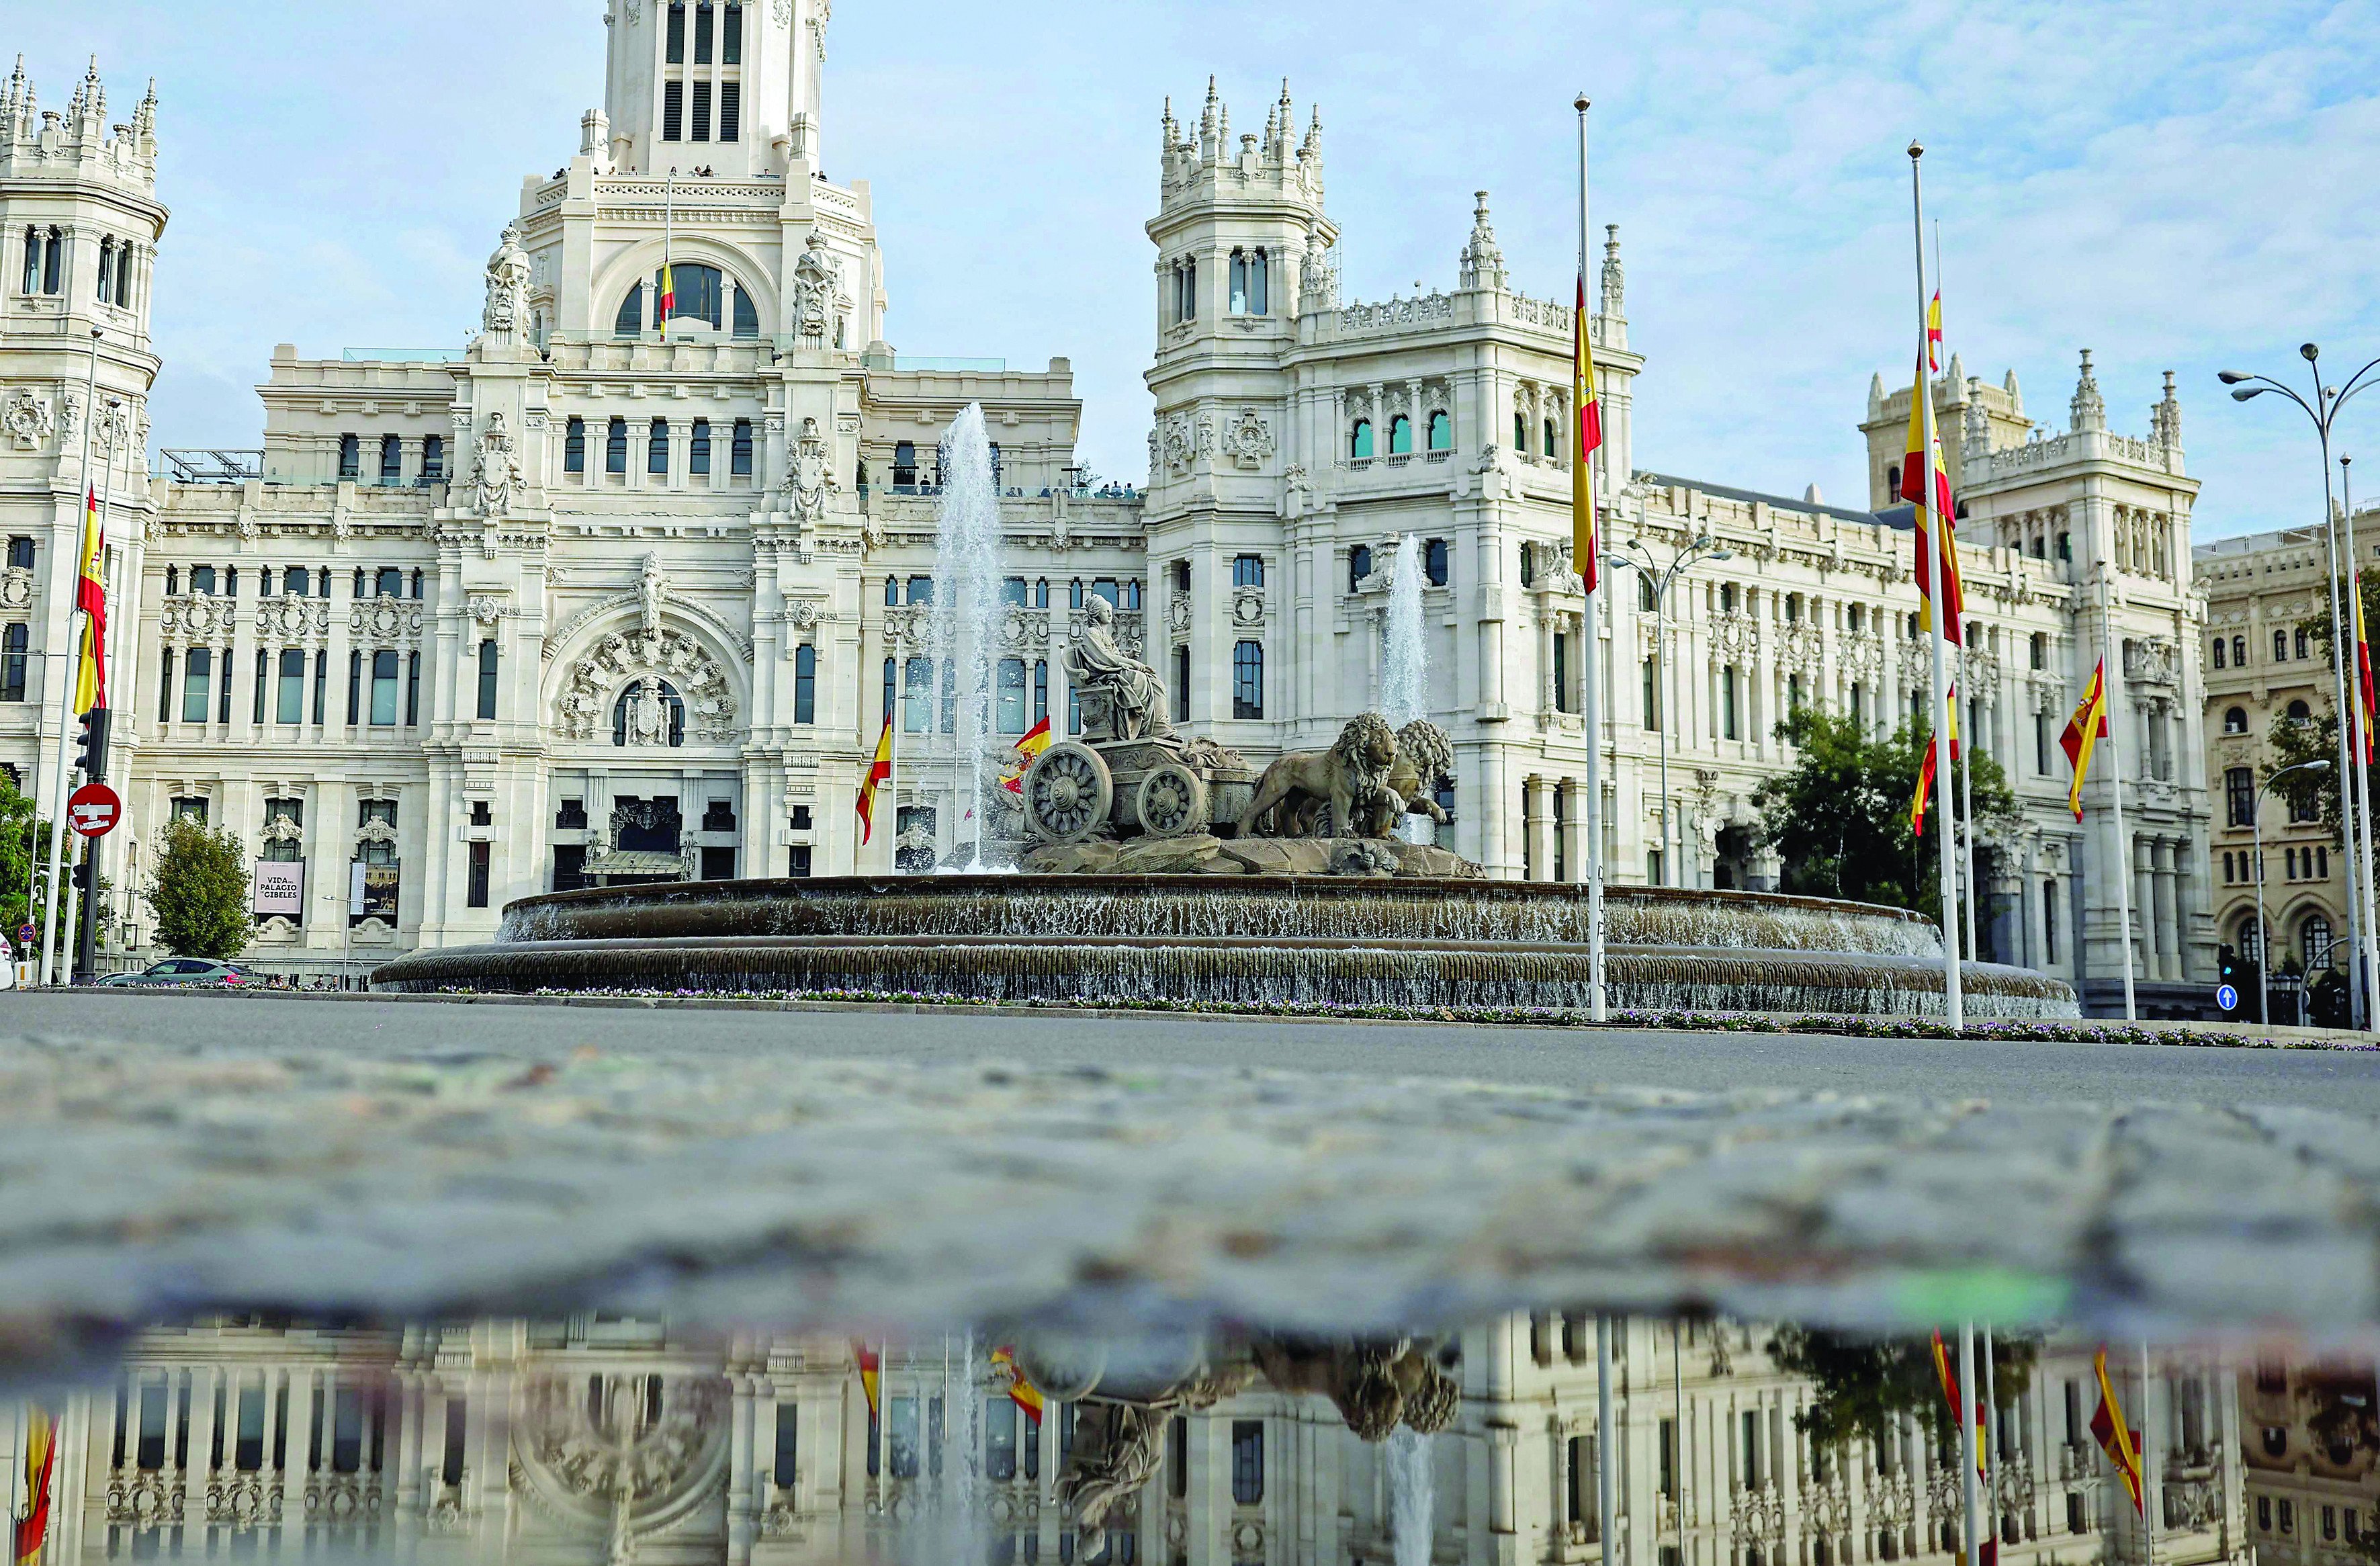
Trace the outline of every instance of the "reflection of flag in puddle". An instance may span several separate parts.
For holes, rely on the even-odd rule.
[[[1009,1396],[1037,1428],[1042,1422],[1045,1405],[1044,1396],[1027,1378],[1014,1360],[1012,1350],[1003,1347],[993,1349],[991,1359],[994,1365],[1005,1369],[1010,1377]]]

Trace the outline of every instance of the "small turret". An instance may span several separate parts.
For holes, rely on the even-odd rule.
[[[1867,401],[1867,418],[1870,422],[1884,418],[1886,392],[1880,372],[1873,372]]]
[[[1600,279],[1600,314],[1609,320],[1624,320],[1624,273],[1621,255],[1620,226],[1616,224],[1607,225],[1607,238]]]
[[[1488,212],[1488,191],[1475,191],[1475,225],[1459,261],[1459,286],[1464,289],[1479,289],[1500,292],[1508,286],[1504,259],[1495,238]]]
[[[2107,427],[2105,403],[2094,373],[2091,350],[2083,349],[2081,353],[2081,368],[2077,387],[2070,405],[2071,431],[2080,433],[2088,431],[2104,431]]]
[[[2181,458],[2181,429],[2175,372],[2168,370],[2164,374],[2163,398],[2152,409],[2153,437],[2169,471],[2179,471]]]
[[[2011,367],[2004,375],[2003,389],[2010,401],[2011,416],[2022,419],[2022,396],[2017,374]]]
[[[1210,164],[1217,161],[1219,145],[1217,134],[1219,99],[1216,76],[1210,75],[1208,93],[1201,119],[1198,143],[1201,162]]]

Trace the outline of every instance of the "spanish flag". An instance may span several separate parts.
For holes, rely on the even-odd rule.
[[[1942,368],[1940,353],[1943,343],[1941,292],[1937,286],[1929,302],[1926,319],[1926,337],[1929,370],[1938,373]]]
[[[870,766],[858,793],[856,809],[863,830],[862,844],[868,844],[872,837],[873,818],[877,795],[892,775],[892,717],[888,713]]]
[[[1599,401],[1590,340],[1585,278],[1583,271],[1578,278],[1577,303],[1574,312],[1573,402],[1578,419],[1572,452],[1573,568],[1580,576],[1585,592],[1596,592],[1599,579],[1599,546],[1590,457],[1604,443]]]
[[[1046,1401],[1042,1393],[1027,1379],[1015,1361],[1010,1349],[1003,1347],[994,1349],[991,1358],[994,1365],[1006,1370],[1010,1378],[1009,1396],[1034,1426],[1039,1427],[1044,1416]]]
[[[674,316],[674,273],[671,265],[666,259],[659,275],[659,323],[662,336],[666,338],[669,322]]]
[[[1929,632],[1936,625],[1931,552],[1937,532],[1943,550],[1945,639],[1957,646],[1963,642],[1963,598],[1954,537],[1955,516],[1951,492],[1924,372],[1913,378],[1911,419],[1900,494],[1915,505],[1915,575],[1921,600],[1919,625]]]
[[[1930,731],[1925,742],[1919,777],[1911,807],[1910,824],[1913,835],[1922,839],[1930,795],[1937,780],[1937,749]],[[1958,724],[1956,688],[1954,685],[1946,695],[1950,758],[1955,762],[1959,758],[1960,736]],[[1937,1342],[1938,1361],[1938,1333]]]
[[[852,1348],[860,1376],[864,1396],[872,1420],[880,1416],[880,1356],[862,1341],[854,1340]]]
[[[1938,1329],[1932,1334],[1931,1351],[1938,1379],[1950,1410],[1954,1427],[1961,1416],[1961,1402],[1956,1371],[1951,1362],[1950,1352]],[[1974,1424],[1974,1450],[1979,1477],[1985,1471],[1985,1439],[1982,1401],[1978,1397],[1973,1410]]]
[[[2357,670],[2360,701],[2358,722],[2362,729],[2367,762],[2380,758],[2380,747],[2376,747],[2374,731],[2375,721],[2380,721],[2380,700],[2376,700],[2374,669],[2366,629],[2359,579],[2355,584],[2355,626]]]
[[[2095,740],[2107,734],[2103,659],[2095,669],[2094,675],[2059,741],[2073,769],[2073,779],[2070,792],[2070,805],[2077,820],[2082,818],[2082,794]]]
[[[42,1557],[47,1534],[57,1433],[54,1417],[47,1409],[34,1403],[28,1410],[24,1467],[26,1510],[15,1522],[14,1548],[17,1566],[30,1566]]]
[[[105,705],[104,658],[106,607],[103,580],[104,556],[103,539],[95,491],[87,488],[87,508],[76,605],[86,616],[78,665],[73,710],[79,715]]]
[[[2136,1511],[2144,1514],[2143,1479],[2135,1434],[2126,1426],[2107,1370],[2105,1347],[2096,1353],[2095,1366],[2102,1398],[2090,1424],[2092,1433],[2116,1470],[2119,1478],[2134,1502]]]
[[[1001,785],[1012,793],[1022,795],[1022,779],[1033,762],[1051,744],[1052,731],[1050,721],[1046,716],[1017,741],[1014,747],[1015,759],[1001,778]]]

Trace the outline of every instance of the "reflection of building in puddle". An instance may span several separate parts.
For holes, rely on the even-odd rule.
[[[2367,1566],[2380,1559],[2380,1418],[2373,1365],[2293,1365],[2271,1358],[2242,1371],[2239,1385],[2249,1508],[2248,1539],[2270,1566]]]
[[[920,1540],[962,1541],[998,1562],[1141,1561],[1200,1566],[1415,1560],[1394,1548],[1392,1517],[1427,1516],[1438,1562],[1598,1562],[1594,1321],[1515,1316],[1439,1341],[1317,1342],[1268,1339],[1100,1346],[1026,1339],[1015,1356],[1046,1404],[1038,1422],[999,1363],[952,1345],[882,1350],[874,1409],[848,1340],[759,1334],[699,1340],[600,1317],[555,1326],[512,1320],[382,1333],[226,1322],[142,1334],[115,1388],[65,1398],[47,1563],[158,1558],[288,1560],[302,1554],[464,1561],[757,1566],[917,1557]],[[1615,1330],[1618,1535],[1627,1566],[1844,1566],[1951,1560],[1961,1521],[1958,1463],[1940,1395],[1783,1369],[1766,1327],[1626,1319]],[[2302,1378],[2180,1352],[2157,1356],[2145,1412],[2137,1348],[2109,1358],[2119,1399],[2147,1437],[2156,1562],[2246,1566],[2253,1542],[2306,1563],[2370,1536],[2373,1439],[2367,1375],[2347,1463],[2314,1444],[2343,1400],[2301,1395]],[[2089,1345],[2053,1339],[2000,1380],[1995,1483],[2005,1566],[2143,1561],[2143,1535],[2088,1427],[2098,1400]],[[27,1408],[0,1422],[20,1513]],[[1420,1461],[1391,1462],[1390,1431],[1426,1441]],[[1429,1475],[1429,1505],[1398,1507],[1416,1471]],[[962,1495],[972,1516],[954,1532],[947,1510]]]

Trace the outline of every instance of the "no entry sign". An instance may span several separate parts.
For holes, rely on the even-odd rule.
[[[69,798],[67,807],[67,823],[74,832],[88,838],[95,838],[109,832],[117,824],[122,809],[120,797],[105,783],[89,783],[76,791]]]

